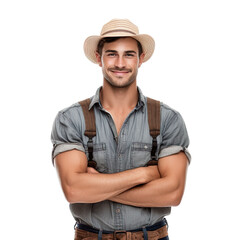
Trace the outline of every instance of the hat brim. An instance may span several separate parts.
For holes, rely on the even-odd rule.
[[[132,35],[126,35],[126,33],[122,33],[116,32],[118,33],[112,33],[108,35],[100,36],[91,36],[86,39],[84,43],[84,52],[87,58],[91,61],[96,64],[97,62],[96,56],[95,53],[97,49],[97,46],[99,42],[102,38],[109,37],[129,37],[133,38],[137,40],[141,43],[143,51],[143,52],[145,55],[143,62],[145,62],[148,60],[149,60],[153,53],[155,48],[155,43],[154,39],[150,36],[146,34]]]

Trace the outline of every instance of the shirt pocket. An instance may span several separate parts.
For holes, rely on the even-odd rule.
[[[104,143],[96,143],[98,144],[93,144],[93,160],[96,161],[97,165],[96,171],[97,170],[99,172],[104,173],[108,172],[107,162],[106,157],[106,144]],[[88,150],[86,146],[87,157],[88,155]]]
[[[133,142],[135,143],[132,143],[131,150],[130,164],[131,168],[134,168],[146,166],[146,165],[151,159],[151,151],[152,145],[148,143],[137,142]]]

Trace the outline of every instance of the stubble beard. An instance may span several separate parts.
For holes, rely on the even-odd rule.
[[[123,79],[125,77],[115,77],[115,79],[108,74],[107,72],[103,71],[103,75],[105,80],[114,88],[126,88],[130,86],[136,79],[137,75],[137,71],[133,74],[126,80]],[[117,81],[115,80],[116,78],[117,80]],[[122,82],[121,80],[122,79]]]

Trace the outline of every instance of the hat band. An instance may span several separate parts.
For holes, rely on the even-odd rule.
[[[114,30],[108,31],[102,34],[102,36],[103,36],[110,33],[119,32],[123,32],[130,33],[134,35],[136,35],[136,33],[131,31],[126,30],[122,30],[121,29],[117,30]]]

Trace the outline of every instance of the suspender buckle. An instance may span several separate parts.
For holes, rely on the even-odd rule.
[[[92,160],[93,158],[93,143],[92,138],[89,138],[88,142],[87,143],[88,150],[89,156],[89,160]]]
[[[87,143],[88,150],[89,156],[88,163],[88,167],[91,167],[95,169],[97,168],[97,164],[96,161],[93,160],[93,142],[92,138],[89,138],[89,139]]]
[[[157,160],[156,154],[157,148],[157,138],[155,137],[153,137],[152,144],[151,159],[152,160]]]
[[[91,152],[92,154],[93,150],[93,142],[92,138],[89,138],[89,139],[87,143],[88,149],[89,154]]]
[[[92,138],[89,138],[88,143],[87,141],[87,145],[89,149],[93,149],[93,142]]]

